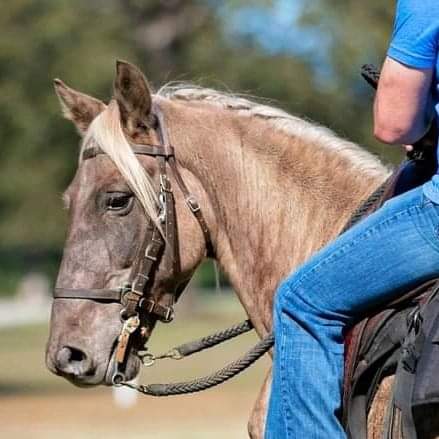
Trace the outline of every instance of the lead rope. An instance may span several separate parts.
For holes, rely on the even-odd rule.
[[[194,393],[202,391],[221,384],[237,375],[246,369],[266,353],[274,344],[274,335],[272,334],[260,341],[249,351],[241,358],[227,365],[214,373],[198,379],[182,382],[163,384],[136,385],[128,383],[123,383],[124,386],[134,389],[143,394],[156,397],[171,396]]]
[[[272,332],[268,336],[261,340],[249,351],[244,356],[213,373],[204,377],[183,382],[160,384],[138,385],[126,382],[118,383],[114,385],[128,387],[146,395],[158,397],[167,396],[172,396],[199,392],[221,384],[237,375],[246,369],[266,353],[274,344],[274,336]],[[215,346],[254,329],[250,320],[246,320],[231,327],[194,341],[180,345],[172,349],[163,355],[155,356],[149,354],[139,355],[146,366],[150,366],[154,364],[156,360],[167,358],[177,360],[187,357],[193,354]]]
[[[138,355],[142,358],[143,364],[148,367],[152,366],[156,360],[165,359],[165,358],[177,360],[184,358],[196,353],[218,345],[222,343],[254,329],[253,325],[249,319],[226,329],[187,343],[178,346],[173,348],[164,354],[156,356],[148,353]]]

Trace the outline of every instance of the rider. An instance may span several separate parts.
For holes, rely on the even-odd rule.
[[[340,420],[342,392],[344,344],[343,333],[363,313],[376,306],[394,299],[411,287],[425,280],[439,276],[439,175],[435,175],[430,181],[385,203],[383,207],[358,224],[321,250],[283,282],[277,290],[274,306],[274,322],[275,344],[272,387],[265,435],[265,439],[327,439],[346,438]],[[439,34],[439,0],[398,0],[393,36],[382,71],[374,108],[375,136],[388,144],[413,144],[425,134],[435,114],[439,79],[438,58]]]

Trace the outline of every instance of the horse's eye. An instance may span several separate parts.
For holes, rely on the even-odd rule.
[[[121,213],[127,212],[131,208],[133,199],[133,195],[128,193],[111,192],[106,194],[105,201],[105,207],[107,211],[111,211]]]

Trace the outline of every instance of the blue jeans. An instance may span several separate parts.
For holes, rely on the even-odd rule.
[[[342,391],[345,328],[351,325],[364,313],[371,309],[396,298],[412,286],[439,275],[439,207],[423,195],[422,187],[418,187],[385,203],[383,207],[322,249],[290,276],[280,284],[276,294],[274,306],[274,323],[275,342],[272,386],[266,428],[265,439],[340,439],[346,437],[340,422]]]

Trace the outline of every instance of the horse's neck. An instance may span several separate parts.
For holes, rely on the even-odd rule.
[[[384,179],[386,172],[365,173],[360,171],[338,152],[314,145],[275,129],[270,123],[264,120],[234,115],[232,111],[218,110],[199,113],[200,109],[193,108],[178,116],[181,124],[191,114],[191,129],[185,133],[186,145],[181,148],[179,160],[200,181],[208,196],[216,223],[216,240],[215,244],[217,258],[244,306],[261,334],[271,326],[272,296],[278,282],[339,232],[356,206]]]

